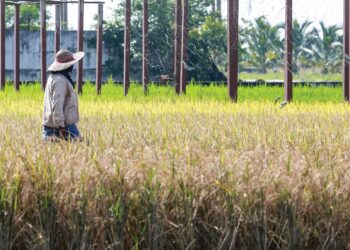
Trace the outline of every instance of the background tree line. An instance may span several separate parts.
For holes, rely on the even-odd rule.
[[[208,81],[218,81],[225,80],[226,62],[226,44],[227,22],[221,15],[221,0],[191,0],[190,5],[189,59],[187,66],[189,79]],[[341,28],[335,25],[327,26],[322,22],[317,24],[307,21],[301,23],[297,20],[293,21],[293,68],[296,73],[302,69],[315,68],[324,74],[340,72],[342,61],[342,35]],[[273,25],[262,15],[252,21],[242,19],[240,23],[240,42],[239,46],[240,58],[240,71],[251,70],[261,73],[265,73],[270,70],[278,70],[283,66],[284,48],[284,24]],[[155,78],[160,75],[173,75],[174,19],[174,0],[149,0],[149,40],[150,54],[148,59],[150,67],[150,74]],[[119,75],[123,73],[124,5],[120,4],[115,10],[112,19],[104,23],[104,43],[109,56],[103,70],[109,75]],[[142,0],[132,0],[131,58],[132,68],[131,73],[134,79],[140,79],[141,73],[142,51]],[[38,5],[21,5],[20,20],[22,29],[37,30],[40,24]],[[11,16],[14,12],[8,7],[6,15],[8,28],[13,25]],[[93,38],[89,43],[93,47],[95,42]]]

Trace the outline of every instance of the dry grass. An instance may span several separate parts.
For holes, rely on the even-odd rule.
[[[16,102],[8,98],[1,100],[0,117],[0,249],[185,249],[345,249],[350,247],[350,108],[344,104],[327,103],[319,104],[291,104],[281,110],[270,102],[247,102],[236,104],[212,101],[207,102],[182,100],[137,102],[129,99],[111,101],[84,99],[80,102],[82,119],[79,125],[85,139],[83,143],[68,143],[48,144],[42,142],[40,137],[41,99],[17,98]]]

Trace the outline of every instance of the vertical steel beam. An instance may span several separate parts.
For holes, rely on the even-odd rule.
[[[350,88],[350,69],[349,64],[350,44],[350,0],[344,0],[344,11],[343,32],[343,51],[344,55],[343,70],[343,97],[345,101],[349,101],[349,97],[350,93],[349,94]]]
[[[61,30],[67,30],[68,26],[68,18],[67,11],[68,13],[67,9],[67,3],[62,3],[61,6]],[[61,0],[64,1],[66,0]]]
[[[61,20],[61,5],[57,4],[55,6],[55,45],[54,43],[55,49],[55,53],[57,53],[60,49],[60,38]]]
[[[40,17],[41,25],[40,29],[41,45],[41,84],[43,92],[45,90],[46,82],[46,7],[45,0],[40,0]]]
[[[228,5],[228,39],[227,43],[228,51],[228,68],[227,72],[228,76],[227,79],[227,83],[228,93],[230,100],[235,102],[237,101],[238,85],[238,66],[239,60],[238,49],[239,43],[238,45],[239,40],[238,36],[239,20],[239,0],[230,0],[232,1],[227,1]]]
[[[148,0],[143,0],[143,28],[142,45],[143,49],[142,64],[142,81],[144,94],[147,94],[148,90],[149,74],[148,62],[149,58],[148,33],[149,26],[148,7]]]
[[[14,22],[14,87],[16,91],[19,91],[20,73],[20,28],[19,17],[20,5],[18,4],[15,5]]]
[[[5,88],[5,0],[0,0],[0,88],[2,92]]]
[[[83,26],[84,20],[84,0],[79,0],[78,3],[78,33],[77,37],[78,43],[77,50],[79,51],[83,51],[83,34],[84,24]],[[83,59],[78,62],[77,75],[77,82],[78,94],[82,94],[83,74]]]
[[[102,74],[102,59],[103,39],[103,13],[103,6],[102,4],[98,4],[98,16],[97,35],[97,39],[96,43],[97,47],[97,60],[96,65],[97,63],[96,72],[96,91],[99,96],[101,94]]]
[[[188,61],[188,33],[189,29],[188,25],[189,15],[189,4],[188,0],[183,0],[182,13],[182,34],[181,55],[181,62],[180,83],[180,89],[182,94],[186,94],[187,78],[187,74],[186,65]]]
[[[124,77],[123,81],[124,87],[124,96],[128,95],[128,91],[130,86],[130,29],[131,7],[131,0],[125,0],[125,14],[124,35]]]
[[[182,19],[182,0],[176,0],[175,5],[175,34],[174,55],[174,82],[175,92],[176,94],[180,94],[180,75],[181,61],[181,57],[182,27],[182,23],[181,25]]]
[[[222,17],[222,13],[221,0],[216,0],[216,10],[219,14],[220,18]]]
[[[293,66],[292,62],[293,58],[293,35],[292,31],[293,19],[293,0],[286,0],[285,19],[285,60],[284,75],[285,73],[284,80],[284,89],[285,95],[284,100],[288,102],[292,101],[293,95]]]

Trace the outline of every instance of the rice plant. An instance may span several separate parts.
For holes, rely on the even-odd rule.
[[[273,101],[284,92],[281,88],[240,88],[240,101],[236,105],[226,100],[226,88],[218,86],[202,87],[190,85],[187,96],[175,96],[171,87],[150,86],[150,95],[143,97],[141,87],[133,85],[129,97],[123,98],[121,86],[105,85],[101,96],[95,96],[93,86],[86,85],[79,102],[81,117],[79,127],[85,139],[80,143],[44,143],[41,138],[42,93],[38,85],[23,86],[20,93],[14,93],[10,88],[0,95],[0,249],[238,249],[346,249],[350,247],[350,122],[350,107],[341,101],[341,88],[295,88],[296,101],[281,109]]]

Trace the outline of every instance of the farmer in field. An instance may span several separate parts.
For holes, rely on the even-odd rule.
[[[85,53],[83,52],[72,53],[66,49],[62,49],[56,53],[54,62],[49,66],[48,71],[50,74],[46,86],[44,98],[43,127],[43,139],[52,141],[58,138],[66,140],[79,140],[81,139],[79,131],[76,124],[79,120],[78,99],[74,89],[75,85],[70,75],[73,69],[75,63],[82,59]]]

